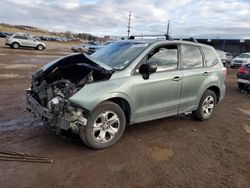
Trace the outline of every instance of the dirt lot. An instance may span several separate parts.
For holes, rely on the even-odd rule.
[[[250,94],[239,92],[235,80],[235,70],[229,70],[226,83],[227,87],[227,93],[224,101],[217,106],[215,114],[209,121],[203,122],[194,121],[187,115],[173,117],[127,127],[124,135],[120,141],[112,147],[106,150],[96,151],[87,148],[77,136],[63,134],[59,136],[49,129],[43,127],[41,123],[25,112],[25,89],[29,86],[32,74],[42,65],[65,54],[71,53],[69,49],[70,45],[49,43],[47,50],[41,51],[21,49],[15,50],[4,47],[4,40],[0,40],[0,150],[17,151],[30,154],[53,157],[56,162],[50,164],[0,161],[0,188],[17,187],[119,187],[230,187],[250,188]]]

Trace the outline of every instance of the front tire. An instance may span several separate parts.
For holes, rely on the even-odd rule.
[[[37,48],[37,50],[43,50],[44,48],[44,46],[42,45],[38,45]]]
[[[11,45],[13,47],[11,48],[18,49],[20,47],[19,43],[15,42]]]
[[[192,112],[194,119],[202,121],[209,119],[212,115],[214,111],[217,99],[216,95],[215,94],[212,90],[209,90],[205,91],[199,103],[198,109]]]
[[[96,149],[103,149],[109,147],[118,141],[121,137],[125,129],[126,121],[125,115],[123,110],[122,110],[120,106],[112,102],[104,102],[97,106],[94,110],[90,115],[87,125],[80,128],[79,134],[84,143],[91,148]]]

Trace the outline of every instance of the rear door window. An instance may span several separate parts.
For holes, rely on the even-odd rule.
[[[200,49],[199,47],[191,45],[181,45],[181,53],[182,69],[198,68],[203,67],[203,60]]]

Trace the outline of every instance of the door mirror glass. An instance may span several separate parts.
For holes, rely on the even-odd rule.
[[[139,73],[142,75],[143,79],[149,79],[149,75],[155,72],[156,72],[157,68],[157,65],[155,64],[142,64],[139,68]]]

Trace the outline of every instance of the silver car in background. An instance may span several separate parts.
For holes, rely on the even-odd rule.
[[[237,56],[231,60],[230,67],[233,68],[238,68],[249,63],[250,63],[250,52],[246,53],[243,53]]]
[[[233,57],[229,52],[225,52],[221,50],[216,49],[216,51],[219,56],[219,57],[221,60],[224,66],[226,66],[228,63],[229,65]]]
[[[12,48],[17,49],[21,47],[36,48],[34,49],[40,50],[44,50],[46,48],[46,44],[45,43],[38,40],[37,39],[27,35],[12,35],[14,36],[7,37],[6,40],[5,45],[10,46]]]

